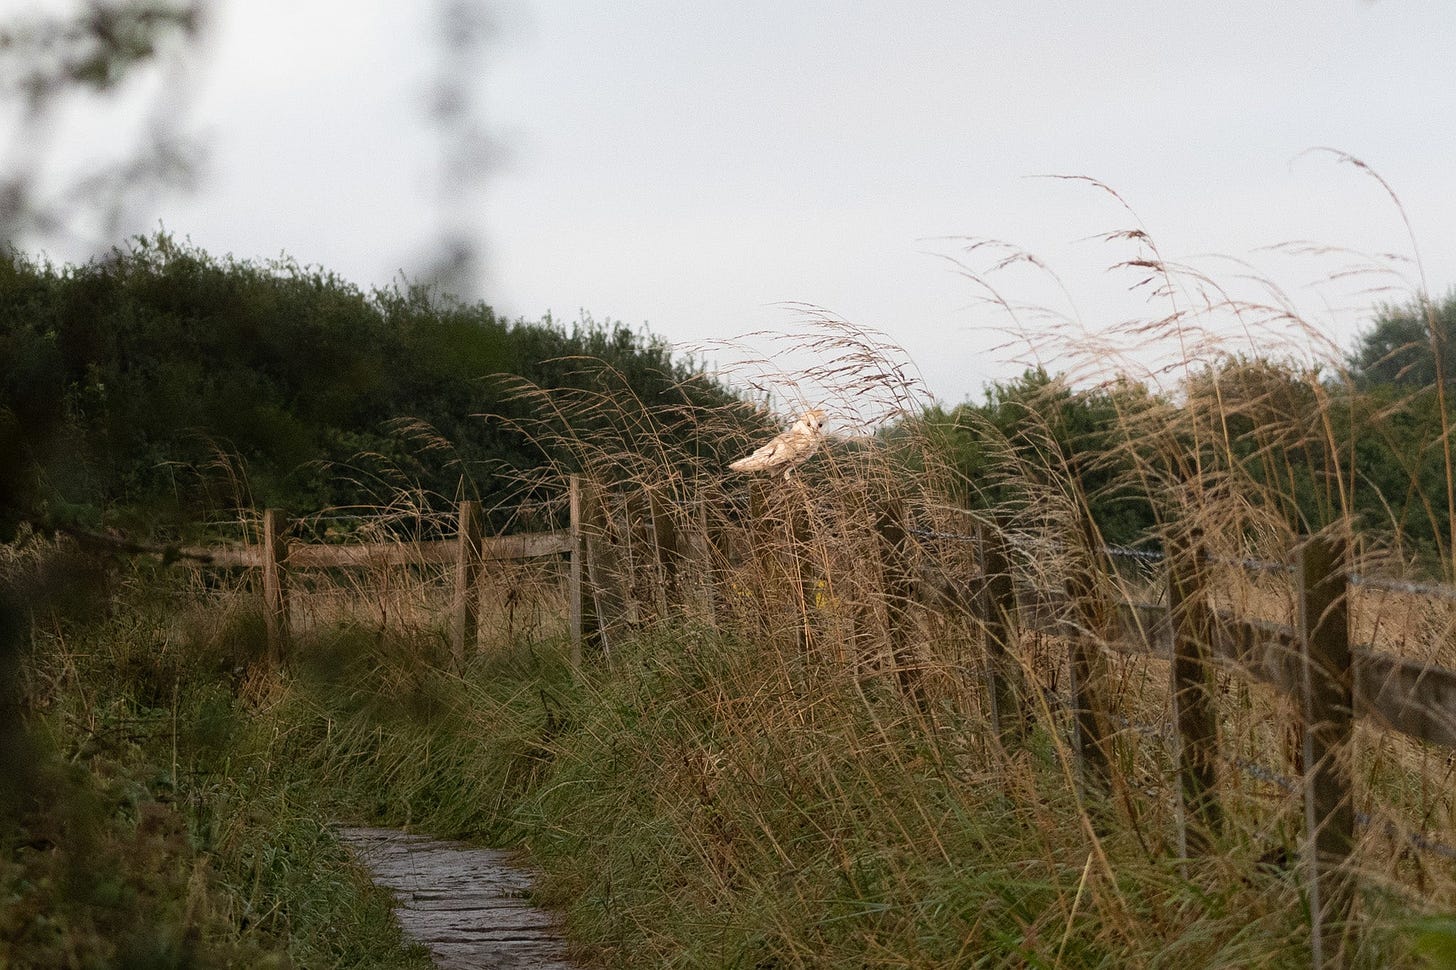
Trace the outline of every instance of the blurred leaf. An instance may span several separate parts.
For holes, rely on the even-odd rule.
[[[1456,967],[1456,918],[1445,917],[1426,920],[1420,924],[1415,939],[1415,952],[1427,960],[1427,966],[1441,970],[1449,970]]]

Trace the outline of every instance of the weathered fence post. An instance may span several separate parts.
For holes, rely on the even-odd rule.
[[[875,512],[876,530],[879,537],[892,657],[901,692],[912,699],[923,713],[929,710],[929,700],[925,693],[919,666],[915,658],[911,639],[912,623],[909,607],[913,594],[913,583],[909,566],[909,539],[904,526],[904,507],[898,498],[888,497],[879,502]]]
[[[729,602],[725,585],[729,570],[730,549],[728,531],[726,527],[727,505],[725,495],[723,509],[709,511],[709,493],[704,492],[699,505],[699,517],[704,546],[703,580],[706,585],[709,611],[715,628],[722,628],[730,614]]]
[[[655,488],[647,488],[648,509],[653,533],[654,557],[661,583],[657,592],[659,616],[665,619],[670,609],[682,603],[679,574],[685,558],[681,549],[680,536],[674,520],[670,502],[666,501]]]
[[[811,557],[814,546],[811,512],[807,504],[797,502],[787,510],[787,528],[790,544],[787,561],[797,593],[800,621],[797,633],[799,651],[806,656],[816,645],[816,628],[815,619],[818,609],[820,588],[815,578],[816,566]]]
[[[581,526],[581,490],[579,477],[573,474],[569,480],[569,586],[568,590],[569,632],[571,640],[571,661],[574,666],[579,666],[582,658],[583,618],[583,540]]]
[[[1171,699],[1178,736],[1178,759],[1180,806],[1180,856],[1207,853],[1212,838],[1221,832],[1222,812],[1216,788],[1218,749],[1217,721],[1212,692],[1209,687],[1210,665],[1211,614],[1204,597],[1204,552],[1200,530],[1192,530],[1185,534],[1178,534],[1170,545],[1168,561],[1168,601],[1173,640],[1173,660],[1171,672]]]
[[[619,630],[635,626],[635,620],[630,614],[629,592],[620,548],[613,542],[613,530],[608,503],[610,497],[600,485],[588,482],[583,490],[582,509],[582,525],[585,551],[585,578],[591,597],[590,621],[584,624],[584,636],[587,643],[601,651],[604,656],[610,656],[615,638]]]
[[[1105,722],[1102,693],[1105,688],[1100,642],[1106,635],[1108,627],[1107,607],[1095,578],[1099,571],[1105,572],[1100,541],[1084,512],[1082,558],[1070,565],[1066,581],[1067,591],[1078,619],[1078,628],[1071,638],[1068,667],[1072,693],[1074,746],[1078,758],[1085,794],[1104,797],[1111,793],[1110,740]]]
[[[1309,536],[1300,547],[1298,563],[1298,620],[1300,633],[1304,735],[1306,858],[1314,967],[1343,966],[1347,930],[1354,900],[1354,878],[1347,862],[1353,848],[1353,791],[1351,757],[1353,690],[1346,573],[1347,544],[1344,537]]]
[[[765,641],[773,640],[776,632],[773,620],[773,611],[765,607],[763,598],[781,582],[777,549],[778,541],[770,515],[771,507],[768,486],[762,479],[755,477],[748,480],[748,498],[747,549],[753,572],[751,580],[753,599],[749,617],[756,627],[758,636]]]
[[[750,547],[756,554],[772,546],[774,539],[769,519],[768,489],[762,480],[755,478],[748,481],[748,526],[752,538]]]
[[[287,652],[289,637],[289,624],[286,568],[288,553],[287,541],[283,534],[285,527],[283,517],[277,509],[267,509],[263,512],[261,565],[263,570],[263,591],[265,628],[270,662],[276,667],[281,663]]]
[[[622,595],[622,618],[634,623],[655,613],[658,591],[650,580],[644,583],[643,575],[648,571],[642,554],[652,552],[643,528],[644,524],[650,527],[648,511],[642,507],[640,490],[634,487],[636,483],[626,483],[604,493],[601,507],[604,511],[603,534],[612,537],[612,556],[616,564],[611,572]]]
[[[983,580],[979,595],[985,641],[985,674],[991,706],[992,725],[1003,746],[1009,748],[1025,741],[1029,726],[1024,695],[1024,681],[1020,664],[1013,651],[1016,640],[1016,596],[1005,536],[1000,527],[977,526],[976,535]]]
[[[463,669],[467,647],[474,647],[478,641],[479,619],[479,599],[477,587],[481,561],[481,547],[482,527],[477,503],[465,499],[458,508],[457,546],[455,568],[455,614],[452,626],[452,658],[457,670]]]
[[[581,533],[583,596],[582,638],[584,647],[599,651],[605,655],[609,652],[603,614],[603,597],[598,578],[602,568],[597,560],[597,547],[600,541],[595,534],[599,516],[597,487],[590,481],[578,482],[580,509],[578,527]]]

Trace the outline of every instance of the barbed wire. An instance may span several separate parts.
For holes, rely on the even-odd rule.
[[[1456,601],[1456,586],[1436,583],[1426,583],[1375,576],[1351,571],[1347,576],[1351,585],[1382,591],[1430,596]],[[1205,553],[1202,561],[1234,566],[1253,572],[1275,572],[1293,574],[1297,567],[1286,562],[1248,557],[1223,557]],[[1099,548],[1099,553],[1111,557],[1150,563],[1165,562],[1168,557],[1167,553],[1154,549],[1143,549],[1114,545],[1105,545]],[[971,534],[924,528],[908,529],[909,534],[928,539],[965,542],[977,542],[978,536]],[[1011,537],[1007,540],[1014,546],[1027,546],[1027,541]],[[1064,549],[1065,545],[1058,543],[1055,548]]]
[[[1425,583],[1373,576],[1351,572],[1348,578],[1351,585],[1382,591],[1420,595],[1456,601],[1456,587],[1444,584]]]
[[[1146,562],[1162,562],[1167,558],[1165,553],[1157,550],[1143,550],[1119,546],[1103,546],[1100,550],[1101,554],[1119,558],[1126,558]]]
[[[925,538],[954,541],[975,542],[978,537],[972,534],[965,534],[946,531],[921,528],[907,530],[908,534]]]

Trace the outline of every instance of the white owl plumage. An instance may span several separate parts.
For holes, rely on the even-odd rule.
[[[784,479],[789,479],[795,467],[807,460],[818,449],[823,436],[822,428],[825,418],[825,411],[815,409],[807,411],[789,428],[749,455],[731,463],[728,468],[734,472],[784,471]]]

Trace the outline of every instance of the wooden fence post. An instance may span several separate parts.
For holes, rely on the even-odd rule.
[[[477,587],[481,561],[481,547],[482,527],[477,502],[468,500],[460,502],[458,509],[457,548],[455,568],[455,614],[452,626],[452,658],[457,670],[463,669],[467,647],[473,648],[477,643],[479,626],[479,599]]]
[[[586,482],[582,492],[582,521],[585,582],[590,598],[583,625],[584,642],[610,657],[617,630],[634,625],[628,613],[628,593],[623,577],[622,555],[612,540],[612,527],[607,503],[610,497],[598,484]]]
[[[819,590],[815,576],[816,565],[811,557],[814,546],[809,507],[805,504],[796,502],[788,508],[786,525],[790,543],[787,564],[791,570],[790,577],[796,587],[800,620],[797,634],[799,651],[804,655],[816,647],[816,616],[818,612]]]
[[[1300,547],[1298,577],[1298,619],[1302,652],[1302,708],[1304,727],[1306,858],[1314,967],[1344,965],[1346,936],[1354,899],[1354,878],[1347,862],[1354,845],[1353,828],[1352,737],[1353,691],[1346,576],[1347,542],[1341,537],[1309,536]]]
[[[919,710],[929,712],[929,700],[925,693],[920,670],[915,658],[911,641],[912,621],[908,607],[913,595],[913,583],[908,561],[909,543],[903,520],[904,510],[900,500],[892,497],[880,501],[876,510],[876,530],[880,539],[881,554],[891,647],[897,677],[902,693],[914,700]]]
[[[263,514],[262,531],[262,554],[264,613],[266,635],[270,661],[276,668],[288,653],[289,632],[287,573],[288,544],[284,536],[284,518],[278,510],[266,509]]]
[[[726,520],[728,508],[725,495],[722,509],[710,509],[710,493],[705,491],[700,500],[698,512],[704,545],[703,580],[706,585],[708,606],[714,628],[721,629],[730,615],[729,602],[724,585],[729,574],[729,541]]]
[[[574,666],[580,666],[582,658],[583,621],[583,539],[581,527],[581,489],[579,476],[572,475],[569,480],[569,586],[568,593],[569,615],[569,630],[571,641],[571,661]]]
[[[1009,748],[1025,742],[1029,727],[1024,694],[1024,680],[1019,662],[1012,651],[1016,640],[1016,598],[1006,539],[1000,528],[982,525],[977,527],[976,534],[983,579],[979,599],[984,628],[985,674],[991,706],[992,725],[1003,746]]]
[[[596,487],[588,481],[580,485],[581,508],[579,526],[581,533],[583,593],[582,606],[583,613],[582,626],[583,647],[593,649],[606,656],[610,652],[603,617],[603,596],[598,577],[602,570],[597,558],[597,548],[600,541],[594,533],[598,519]]]
[[[761,563],[761,552],[771,547],[774,539],[769,520],[769,507],[767,487],[761,479],[751,478],[748,482],[748,527],[751,537],[750,548]]]
[[[632,627],[659,622],[666,613],[668,598],[657,567],[658,559],[657,539],[653,525],[653,511],[648,490],[632,481],[621,486],[607,500],[613,533],[619,541],[616,547],[618,563],[615,573],[623,596],[624,620]]]
[[[661,580],[658,592],[660,618],[665,619],[669,611],[682,603],[679,575],[685,559],[681,546],[681,540],[671,509],[671,503],[663,498],[655,488],[647,488],[648,508],[651,521],[654,549],[654,558]]]
[[[1221,833],[1222,811],[1216,787],[1219,743],[1214,699],[1209,687],[1212,617],[1204,596],[1204,552],[1200,530],[1178,535],[1170,545],[1168,561],[1168,599],[1173,638],[1173,660],[1171,672],[1171,700],[1178,737],[1178,762],[1180,803],[1179,846],[1181,857],[1208,852],[1211,838]]]
[[[757,636],[766,642],[774,638],[774,628],[770,611],[764,607],[763,596],[781,580],[778,575],[777,538],[770,517],[769,488],[761,478],[753,477],[747,481],[748,496],[747,553],[752,566],[752,574],[748,581],[753,598],[749,618],[756,628]]]
[[[1100,542],[1090,520],[1084,513],[1082,558],[1071,565],[1066,581],[1068,595],[1078,616],[1079,628],[1071,638],[1068,667],[1072,693],[1074,747],[1078,758],[1085,794],[1105,797],[1112,791],[1110,740],[1105,721],[1102,694],[1105,688],[1100,642],[1108,630],[1107,610],[1095,577],[1103,556],[1100,552]]]

